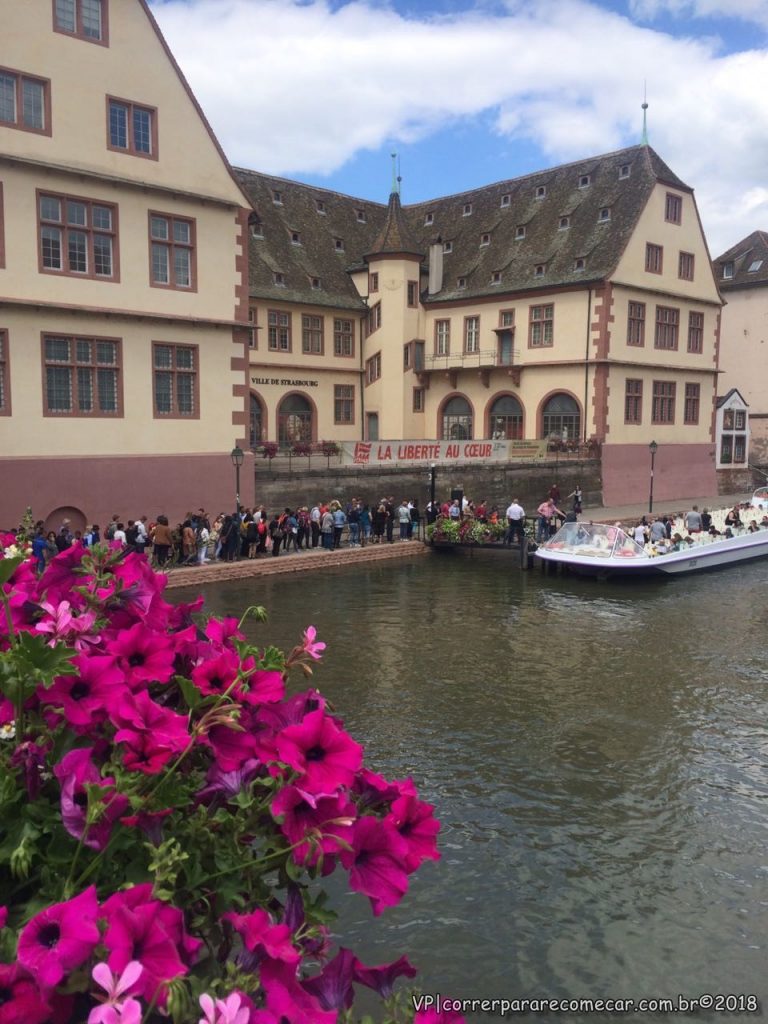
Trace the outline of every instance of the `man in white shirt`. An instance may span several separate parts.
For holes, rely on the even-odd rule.
[[[512,544],[517,537],[518,543],[522,543],[524,535],[525,513],[517,498],[513,498],[511,503],[506,511],[506,515],[509,527],[506,542],[508,544]]]

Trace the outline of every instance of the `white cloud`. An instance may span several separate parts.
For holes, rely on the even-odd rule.
[[[680,18],[686,17],[703,18],[721,17],[749,22],[768,27],[768,4],[763,0],[696,0],[629,0],[629,10],[633,16],[643,20],[652,20],[667,13]]]
[[[768,93],[759,85],[768,79],[768,54],[763,50],[723,56],[712,39],[676,38],[642,26],[585,0],[542,0],[534,5],[514,1],[503,14],[477,9],[454,15],[404,17],[392,8],[355,0],[336,9],[318,0],[164,0],[153,5],[158,21],[232,162],[272,173],[295,176],[333,173],[359,152],[392,143],[427,144],[431,134],[470,118],[490,122],[498,136],[489,135],[489,146],[504,144],[498,135],[534,143],[543,155],[537,167],[510,168],[510,176],[552,163],[603,152],[638,141],[643,81],[648,80],[650,142],[673,169],[694,188],[714,256],[757,227],[768,228],[768,206],[763,186],[768,157]],[[672,6],[685,0],[634,0],[635,4]],[[699,8],[718,0],[695,0]]]

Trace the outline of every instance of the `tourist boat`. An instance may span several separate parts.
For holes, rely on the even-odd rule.
[[[755,490],[751,499],[751,506],[764,512],[768,512],[768,487],[764,486]]]
[[[663,547],[650,544],[641,546],[618,525],[576,523],[565,523],[551,539],[538,547],[535,555],[545,564],[559,565],[576,574],[604,578],[615,576],[669,576],[722,568],[750,560],[768,556],[768,528],[762,528],[755,532],[740,532],[731,537],[696,534],[682,541],[682,549],[663,553]]]

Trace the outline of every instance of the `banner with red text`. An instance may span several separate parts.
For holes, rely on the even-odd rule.
[[[408,464],[427,465],[444,462],[465,462],[474,463],[491,461],[532,460],[544,458],[547,446],[546,441],[464,440],[460,441],[391,441],[345,442],[340,443],[343,465],[369,465]]]

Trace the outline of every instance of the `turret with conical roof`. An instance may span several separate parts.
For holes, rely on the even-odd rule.
[[[390,196],[385,223],[381,231],[375,240],[370,251],[364,257],[366,261],[376,258],[397,255],[409,255],[423,259],[425,254],[422,248],[411,235],[406,224],[401,205],[399,192],[393,190]]]

